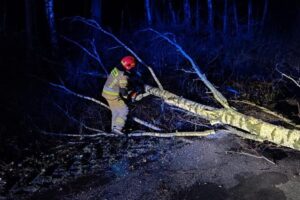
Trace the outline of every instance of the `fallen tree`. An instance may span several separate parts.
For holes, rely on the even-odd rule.
[[[205,119],[209,121],[211,125],[220,124],[229,125],[238,128],[247,132],[253,136],[259,141],[267,141],[272,142],[279,145],[292,148],[300,151],[300,131],[295,129],[289,129],[279,126],[274,125],[253,117],[242,114],[231,108],[213,109],[206,109],[206,106],[186,99],[178,96],[165,90],[161,90],[158,88],[147,86],[145,88],[146,92],[162,99],[167,103],[174,106],[181,108],[190,112],[196,114]]]
[[[102,29],[95,21],[82,18],[73,18],[73,20],[82,22],[108,35],[114,39],[137,58],[137,60],[149,69],[159,88],[149,86],[145,86],[146,93],[140,95],[142,96],[153,95],[160,98],[167,103],[195,114],[208,121],[212,125],[221,124],[223,125],[234,134],[238,135],[244,138],[261,142],[268,141],[283,146],[298,150],[300,150],[300,130],[294,129],[290,129],[275,125],[253,117],[245,115],[237,111],[229,105],[227,100],[210,82],[193,59],[183,50],[181,46],[174,41],[170,39],[165,35],[158,32],[152,29],[147,29],[152,32],[153,32],[165,40],[174,47],[188,60],[198,76],[209,89],[212,92],[213,96],[224,108],[215,108],[188,100],[164,90],[158,79],[151,68],[144,63],[132,50],[112,34]],[[74,95],[80,98],[91,101],[107,108],[107,105],[93,98],[78,94],[61,85],[51,84],[53,86],[62,89],[66,92]],[[194,135],[190,133],[176,134],[172,133],[171,136],[177,136]],[[161,133],[155,134],[151,133],[151,136],[157,136],[161,137]],[[146,136],[148,133],[139,133],[138,136]],[[235,128],[245,131],[244,132],[234,129]]]

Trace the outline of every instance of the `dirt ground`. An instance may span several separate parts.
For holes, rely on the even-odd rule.
[[[155,200],[159,199],[166,200],[197,200],[195,199],[209,200],[300,200],[300,153],[287,149],[275,153],[283,155],[274,160],[270,157],[255,153],[245,141],[227,133],[219,133],[219,134],[200,139],[183,139],[183,145],[173,147],[168,151],[155,157],[148,157],[143,160],[144,165],[135,169],[131,167],[125,159],[121,159],[110,167],[110,171],[79,178],[65,185],[57,186],[50,190],[43,191],[36,194],[29,199],[92,199],[115,200]]]

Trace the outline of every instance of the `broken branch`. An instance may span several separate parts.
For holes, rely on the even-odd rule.
[[[213,94],[214,98],[224,107],[226,108],[230,108],[226,98],[213,86],[203,73],[199,67],[194,61],[182,48],[182,47],[175,42],[170,39],[166,36],[159,32],[151,28],[150,28],[146,30],[148,30],[158,35],[162,38],[166,40],[166,41],[177,49],[191,64],[193,68],[198,76],[203,82],[210,90]]]
[[[65,86],[53,83],[50,82],[49,84],[54,87],[59,88],[66,92],[67,93],[71,94],[80,98],[91,101],[104,107],[109,109],[109,107],[105,104],[98,100],[91,97],[86,96],[81,94],[76,93],[66,87]]]
[[[114,40],[122,46],[128,51],[143,65],[149,70],[153,78],[160,89],[163,89],[162,85],[157,77],[154,72],[152,68],[143,61],[136,53],[125,44],[119,39],[114,35],[105,30],[94,20],[90,19],[86,19],[82,17],[78,16],[71,19],[74,21],[78,21],[83,23],[98,30],[114,39]]]
[[[198,132],[183,132],[165,133],[161,133],[149,132],[135,133],[131,133],[127,135],[130,137],[141,137],[145,136],[156,137],[164,137],[162,138],[171,137],[202,137],[214,134],[217,133],[213,130],[206,130],[208,131]]]
[[[98,53],[97,52],[95,45],[92,42],[93,52],[92,54],[89,50],[79,43],[67,37],[63,36],[61,36],[62,38],[71,43],[79,47],[80,48],[91,57],[97,61],[100,66],[101,66],[107,76],[108,74],[108,73],[103,63],[102,62],[100,57]]]
[[[256,105],[257,104],[248,101],[232,100],[230,101],[234,102],[241,103],[255,107],[259,108],[259,109],[268,114],[272,115],[289,124],[290,125],[294,126],[295,127],[300,128],[300,126],[294,123],[289,119],[286,118],[280,114],[279,114],[264,107]]]

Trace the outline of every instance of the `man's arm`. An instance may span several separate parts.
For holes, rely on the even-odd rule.
[[[127,89],[128,83],[128,77],[126,75],[122,75],[119,80],[120,93],[123,98],[127,99],[128,93],[128,87]]]

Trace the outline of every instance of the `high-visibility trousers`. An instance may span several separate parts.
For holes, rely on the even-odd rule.
[[[128,112],[128,108],[124,101],[119,97],[107,95],[103,95],[104,97],[107,101],[109,105],[109,107],[112,113],[112,119],[111,130],[116,129],[120,131],[124,128],[127,118]]]

